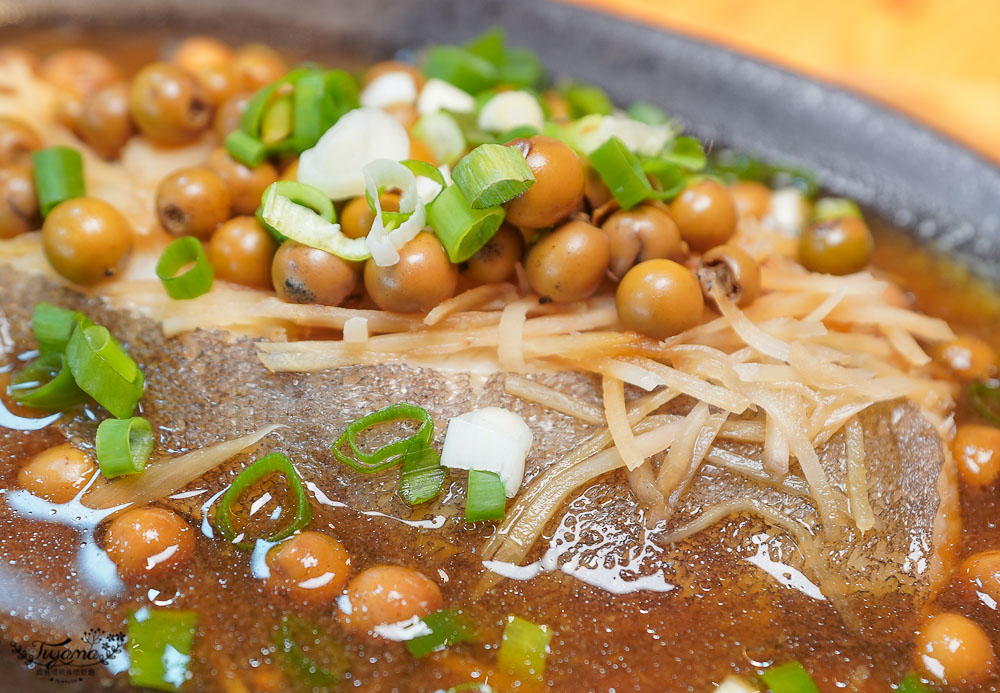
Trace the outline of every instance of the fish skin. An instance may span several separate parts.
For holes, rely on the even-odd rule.
[[[817,678],[839,676],[844,662],[905,662],[906,633],[912,633],[918,616],[946,575],[957,519],[954,476],[937,434],[911,403],[897,402],[876,406],[862,414],[873,508],[883,526],[862,537],[849,532],[827,550],[828,563],[841,582],[854,624],[830,604],[783,586],[746,560],[766,544],[768,556],[808,575],[791,541],[755,518],[733,517],[680,544],[659,548],[657,536],[692,519],[706,504],[748,495],[780,507],[806,524],[816,524],[812,505],[772,489],[763,489],[719,468],[706,467],[667,526],[649,528],[621,473],[608,474],[574,496],[564,517],[553,520],[527,560],[540,558],[560,526],[573,525],[578,538],[559,558],[559,564],[613,563],[651,545],[659,549],[640,552],[647,559],[624,572],[634,577],[657,574],[677,589],[664,593],[643,591],[616,597],[563,571],[550,572],[528,581],[505,580],[483,598],[479,608],[490,613],[529,613],[555,627],[561,639],[548,664],[554,690],[576,690],[581,680],[626,689],[685,685],[705,688],[752,652],[754,659],[797,656],[830,670]],[[525,484],[598,428],[504,394],[500,375],[481,382],[466,375],[392,365],[353,367],[318,374],[270,373],[260,365],[252,339],[201,330],[166,340],[152,321],[105,308],[99,300],[5,268],[0,271],[0,300],[18,350],[31,348],[30,312],[40,299],[83,310],[120,339],[148,376],[141,412],[159,429],[158,454],[175,455],[276,422],[291,427],[261,444],[258,455],[277,449],[289,455],[305,480],[313,480],[326,496],[352,510],[317,508],[316,525],[331,522],[361,566],[375,561],[417,565],[433,576],[439,570],[451,576],[445,595],[459,603],[484,572],[475,552],[489,534],[489,527],[467,527],[461,518],[465,482],[452,473],[440,500],[412,512],[394,493],[397,477],[391,473],[361,478],[338,463],[330,452],[330,444],[351,420],[392,403],[405,400],[427,408],[437,423],[436,440],[440,447],[448,417],[487,405],[507,406],[525,417],[537,440],[527,462]],[[595,380],[576,374],[546,374],[539,379],[595,403],[599,402]],[[841,490],[844,464],[843,439],[838,433],[821,452],[822,463]],[[97,424],[81,414],[58,424],[68,439],[90,446]],[[250,460],[241,455],[206,477],[202,486],[220,487]],[[440,530],[418,529],[364,512],[414,519],[445,517]],[[410,676],[410,665],[400,659],[390,666],[389,676]],[[198,499],[174,503],[178,510],[197,516]],[[0,435],[0,458],[9,439]],[[656,663],[632,667],[631,660]],[[676,401],[673,412],[690,406]]]

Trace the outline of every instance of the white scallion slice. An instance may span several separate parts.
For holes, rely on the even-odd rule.
[[[350,261],[361,261],[371,257],[364,238],[350,239],[341,232],[339,224],[328,222],[311,209],[293,202],[277,192],[277,186],[271,186],[263,199],[261,215],[264,221],[288,238],[304,245],[319,249]]]
[[[433,78],[427,80],[420,92],[417,102],[418,112],[424,115],[445,111],[457,113],[470,113],[474,111],[476,106],[475,98],[465,91],[441,79]]]
[[[346,113],[323,135],[314,147],[303,152],[299,158],[298,180],[318,188],[332,199],[339,200],[359,195],[365,192],[364,166],[377,159],[400,161],[408,158],[410,146],[409,137],[404,127],[393,117],[380,109],[360,108]]]
[[[384,73],[375,79],[360,92],[360,102],[363,107],[380,108],[400,104],[413,104],[417,98],[417,88],[413,77],[410,73],[403,71],[392,71]]]
[[[368,197],[372,200],[375,208],[375,216],[370,230],[365,242],[375,263],[380,266],[388,266],[396,264],[399,260],[398,249],[411,240],[422,230],[426,223],[426,208],[420,196],[415,175],[411,170],[396,161],[381,159],[370,162],[364,167],[363,172]],[[399,203],[399,213],[410,215],[395,228],[388,228],[384,222],[379,198],[380,193],[388,189],[398,189],[403,193]]]
[[[484,104],[480,110],[477,120],[477,126],[481,129],[491,132],[505,132],[516,127],[529,126],[541,131],[544,124],[544,113],[536,97],[531,93],[524,91],[509,91],[499,93]]]
[[[585,154],[589,154],[613,137],[617,137],[630,152],[645,156],[654,156],[659,155],[676,134],[671,124],[651,125],[633,119],[624,115],[606,115],[592,114],[579,119],[567,126],[567,132],[574,146]]]
[[[487,407],[454,417],[449,423],[441,456],[441,464],[448,468],[495,472],[503,481],[507,498],[514,497],[523,481],[525,461],[533,442],[533,436],[530,429],[519,415],[506,409],[498,407]]]
[[[785,188],[772,192],[769,209],[764,222],[770,225],[787,236],[799,236],[811,213],[809,202],[797,188]]]
[[[413,135],[423,141],[431,150],[437,160],[449,165],[453,165],[463,156],[467,149],[467,144],[462,131],[455,118],[445,112],[437,112],[424,115],[416,122],[412,129]]]

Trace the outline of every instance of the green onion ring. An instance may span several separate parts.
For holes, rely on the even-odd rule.
[[[977,380],[969,385],[968,390],[969,402],[976,414],[994,426],[1000,427],[1000,387]]]
[[[617,137],[611,137],[603,144],[591,152],[590,159],[592,165],[607,185],[623,210],[631,209],[644,200],[656,196],[639,161]]]
[[[271,453],[255,461],[239,474],[222,497],[215,515],[216,526],[221,536],[229,542],[234,544],[240,549],[249,551],[254,548],[255,541],[237,540],[237,534],[232,525],[231,514],[232,506],[237,502],[244,491],[263,478],[272,473],[281,473],[285,478],[294,500],[294,513],[287,524],[265,540],[271,542],[278,542],[290,536],[308,524],[312,518],[312,509],[299,475],[287,457],[280,453]]]
[[[331,636],[300,617],[286,613],[274,634],[274,644],[286,664],[283,668],[294,682],[303,684],[310,690],[320,689],[325,690],[338,685],[342,680],[348,669],[348,663],[341,647]],[[319,657],[306,650],[321,649],[325,651],[318,652]],[[319,661],[323,661],[326,666],[320,666]]]
[[[419,619],[429,628],[430,632],[424,635],[418,636],[405,642],[405,646],[412,656],[421,658],[454,644],[475,640],[476,634],[473,623],[461,610],[443,609],[431,613]]]
[[[192,236],[183,236],[170,243],[164,251],[156,266],[155,271],[169,297],[175,300],[193,299],[211,291],[214,279],[214,272],[200,241]],[[186,266],[193,263],[189,270],[176,274]]]
[[[469,471],[465,515],[466,522],[475,522],[483,520],[498,521],[504,518],[506,506],[506,497],[505,486],[499,475],[494,472],[473,469]]]
[[[261,140],[239,129],[231,132],[227,135],[224,145],[227,152],[233,159],[248,167],[253,168],[260,165],[267,156],[268,148]]]
[[[446,183],[444,176],[438,168],[427,162],[418,160],[406,160],[399,162],[404,166],[410,170],[416,176],[421,176],[430,179],[444,187]]]
[[[124,475],[134,474],[142,471],[154,448],[154,435],[149,421],[142,417],[138,416],[126,419],[106,419],[99,425],[96,436],[96,453],[101,473],[108,479]]]
[[[19,404],[47,411],[64,411],[87,401],[88,397],[76,384],[61,352],[46,352],[26,366],[15,375],[8,390],[13,399]]]
[[[415,506],[434,499],[440,492],[448,471],[440,464],[440,455],[423,440],[415,439],[410,442],[405,451],[403,457],[398,490],[399,495],[408,505]]]
[[[473,209],[488,208],[503,204],[522,194],[535,183],[535,178],[523,154],[518,148],[497,144],[484,144],[477,147],[464,156],[455,166],[451,176]]]
[[[54,207],[67,200],[84,196],[85,188],[82,156],[78,150],[61,145],[35,151],[32,155],[33,177],[41,215],[46,217]]]
[[[77,323],[87,320],[82,312],[64,309],[45,302],[41,302],[35,305],[32,317],[32,327],[41,353],[51,352],[63,352],[67,345]]]
[[[432,227],[448,254],[450,261],[456,264],[467,260],[488,242],[498,230],[505,216],[504,208],[500,206],[473,210],[457,185],[452,185],[444,189],[427,209],[427,223]]]
[[[516,616],[509,616],[507,621],[497,655],[497,662],[501,670],[509,672],[522,681],[541,680],[544,674],[549,644],[553,636],[552,630],[546,626],[541,626]]]
[[[339,461],[362,473],[368,474],[384,470],[399,464],[411,443],[418,441],[428,446],[433,436],[434,423],[427,411],[418,406],[405,403],[399,403],[362,417],[350,423],[332,447],[332,451]],[[372,453],[365,453],[357,445],[356,436],[368,428],[379,424],[401,420],[418,420],[422,424],[412,436],[388,444]],[[356,458],[347,457],[340,449],[346,442]]]
[[[78,324],[67,346],[65,356],[67,364],[79,387],[117,418],[130,418],[144,388],[144,377],[135,362],[103,326]]]

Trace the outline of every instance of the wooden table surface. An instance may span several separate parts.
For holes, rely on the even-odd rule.
[[[717,42],[864,93],[912,115],[1000,163],[1000,0],[631,0],[565,0]]]

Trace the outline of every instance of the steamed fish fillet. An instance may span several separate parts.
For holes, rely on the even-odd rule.
[[[884,661],[905,661],[903,638],[944,573],[957,523],[955,482],[940,437],[911,404],[894,401],[862,414],[874,528],[863,534],[852,529],[818,547],[824,570],[812,569],[790,534],[751,515],[733,515],[676,544],[663,544],[662,537],[716,505],[739,498],[764,502],[804,528],[817,528],[815,505],[798,493],[758,485],[708,460],[668,523],[650,524],[621,471],[606,475],[573,496],[565,513],[557,514],[522,566],[492,566],[507,575],[480,599],[492,613],[522,613],[533,604],[533,619],[551,624],[561,636],[550,662],[557,691],[597,675],[608,687],[665,686],[672,682],[706,689],[736,662],[795,657],[797,647],[823,647],[850,661],[867,662],[873,646],[887,648]],[[402,400],[424,406],[437,421],[436,442],[440,447],[448,418],[487,405],[505,406],[523,415],[537,441],[528,458],[524,485],[600,428],[504,394],[502,375],[486,377],[393,365],[358,366],[311,374],[270,373],[260,364],[253,341],[219,332],[195,331],[167,340],[152,321],[103,306],[41,278],[0,267],[0,303],[14,346],[7,356],[33,347],[29,315],[41,299],[84,310],[120,338],[147,374],[143,413],[160,430],[157,454],[173,456],[272,424],[288,426],[262,442],[258,455],[280,449],[296,464],[313,497],[317,528],[329,524],[338,535],[371,536],[371,554],[358,560],[419,565],[426,574],[446,576],[450,602],[469,600],[488,570],[477,553],[493,529],[466,525],[462,517],[465,481],[452,473],[440,498],[425,507],[410,510],[394,493],[399,476],[391,472],[363,477],[337,463],[329,447],[350,420]],[[600,384],[576,373],[538,375],[541,381],[597,406]],[[822,465],[842,491],[846,456],[841,433],[821,450]],[[97,425],[80,413],[58,423],[70,439],[91,442]],[[205,476],[191,487],[219,490],[247,460],[238,458]],[[718,446],[760,465],[761,452],[753,446],[718,442]],[[200,519],[200,498],[172,501],[184,513]],[[639,672],[627,664],[633,658],[658,663]],[[561,660],[559,652],[591,653],[587,658]],[[13,442],[0,435],[0,458]]]

